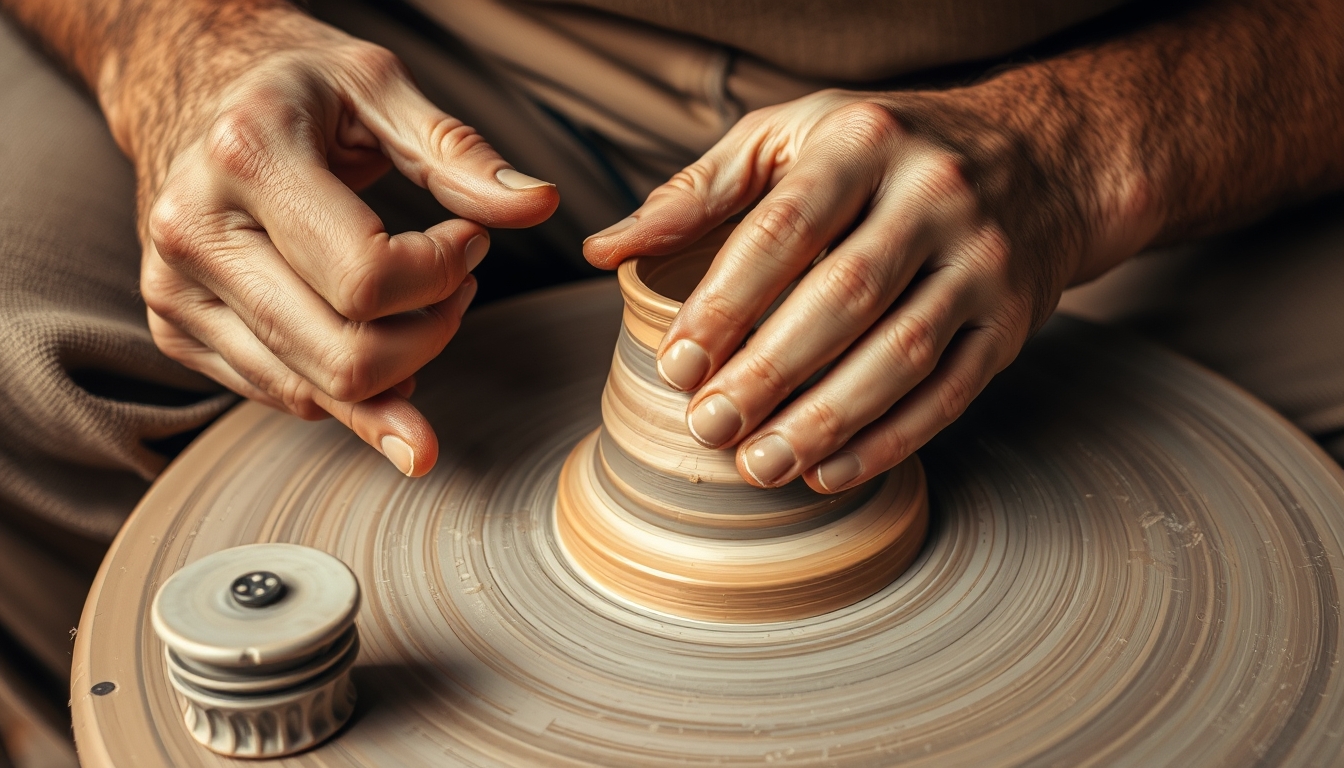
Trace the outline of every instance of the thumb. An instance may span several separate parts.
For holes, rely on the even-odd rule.
[[[695,242],[728,219],[749,206],[761,195],[770,180],[773,165],[760,159],[759,141],[754,140],[757,129],[743,120],[697,161],[651,192],[643,205],[630,216],[585,240],[583,250],[586,259],[598,268],[612,269],[627,258],[639,255],[658,256],[674,253]]]
[[[356,117],[378,140],[381,148],[401,173],[419,185],[428,189],[442,205],[457,215],[491,227],[529,227],[548,219],[560,202],[556,186],[513,169],[474,129],[437,108],[416,88],[404,66],[392,53],[386,52],[386,63],[374,65],[387,71],[356,79],[357,83],[370,83],[350,94]]]

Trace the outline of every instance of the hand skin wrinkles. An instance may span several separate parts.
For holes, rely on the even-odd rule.
[[[142,239],[149,207],[183,141],[195,136],[213,116],[218,98],[237,74],[265,55],[294,46],[293,7],[282,0],[213,3],[196,0],[130,0],[84,1],[4,0],[3,7],[31,30],[92,90],[102,107],[117,144],[136,164]]]
[[[923,195],[931,212],[958,189],[969,191],[974,201],[956,249],[932,248],[913,287],[897,300],[896,310],[918,308],[922,287],[936,284],[955,292],[982,291],[998,304],[966,322],[943,356],[945,361],[980,343],[995,363],[971,382],[965,366],[940,379],[937,370],[900,402],[913,401],[932,386],[943,424],[957,413],[1050,314],[1063,287],[1095,277],[1140,249],[1242,225],[1273,208],[1344,186],[1344,6],[1332,0],[1244,0],[1203,3],[1107,41],[1000,72],[975,85],[949,90],[854,95],[848,116],[861,122],[879,118],[864,102],[886,111],[895,132],[868,152],[914,151],[910,166],[931,174],[923,191],[880,183],[856,223],[837,223],[844,237],[864,233],[862,220],[885,205],[884,195]],[[54,51],[97,95],[119,144],[137,165],[141,236],[147,240],[147,213],[174,160],[213,118],[235,75],[280,52],[290,56],[351,45],[341,33],[313,24],[282,0],[0,0],[2,6]],[[686,170],[668,184],[704,207],[683,219],[684,226],[704,230],[783,183],[813,137],[798,127],[823,125],[828,115],[792,115],[785,104],[747,115],[738,128],[750,134],[739,155],[715,175]],[[634,226],[617,236],[590,239],[585,252],[596,265],[611,266],[634,253],[669,252],[685,242],[688,232]],[[887,447],[880,461],[895,463],[929,435],[901,432],[902,403],[854,440]],[[967,286],[966,269],[990,276],[981,286]],[[799,466],[812,487],[826,491],[812,467]],[[855,329],[856,347],[881,329]],[[350,151],[377,145],[365,131]],[[861,480],[886,467],[866,466]]]
[[[712,198],[710,204],[684,201],[676,186],[656,190],[634,216],[637,224],[585,243],[590,261],[611,268],[629,255],[671,253],[733,213],[752,208],[666,336],[658,359],[691,342],[708,360],[708,374],[676,387],[697,390],[687,411],[690,422],[711,397],[742,416],[736,433],[717,415],[713,446],[738,448],[738,467],[752,483],[776,486],[801,475],[818,491],[835,491],[820,480],[820,461],[841,448],[859,456],[863,471],[845,487],[896,464],[960,412],[1052,312],[1064,287],[1092,279],[1143,248],[1246,224],[1273,208],[1342,186],[1344,174],[1344,6],[1323,0],[1204,3],[1107,41],[1000,72],[975,85],[943,91],[823,92],[751,114],[684,177],[698,181],[688,192]],[[924,262],[915,281],[892,286],[903,293],[889,312],[843,329],[824,328],[831,313],[808,307],[809,278],[749,339],[745,334],[772,296],[757,296],[805,270],[812,253],[755,255],[759,227],[785,250],[788,206],[790,174],[822,145],[839,143],[882,169],[891,180],[853,222],[834,221],[831,255],[813,271],[827,274],[827,260],[872,258],[872,244],[883,230],[906,249],[882,257]],[[945,306],[979,293],[978,311],[936,327],[940,364],[927,376],[907,354],[905,374],[886,375],[874,333],[908,313],[930,316],[929,294]],[[753,153],[767,161],[736,196],[713,193],[737,173],[720,160],[724,153]],[[794,459],[776,449],[769,469],[787,469],[764,481],[749,466],[754,445],[773,434],[792,447]],[[938,235],[929,250],[900,230],[902,217],[915,217]],[[799,399],[786,403],[777,391],[795,387],[833,359],[835,367]],[[840,441],[830,441],[835,419],[806,415],[850,406]],[[758,281],[752,271],[775,273],[783,255],[794,271]],[[896,213],[882,211],[887,195],[907,198]],[[816,229],[815,215],[792,223],[799,233]],[[969,214],[955,213],[964,190],[974,199]],[[961,265],[973,280],[960,282],[943,268]],[[854,405],[869,389],[889,394]],[[695,206],[717,215],[696,217]],[[846,216],[832,199],[832,215]],[[829,203],[811,198],[809,209]]]
[[[3,0],[3,7],[46,45],[96,95],[119,147],[133,160],[137,177],[137,226],[143,245],[141,287],[153,339],[167,355],[214,378],[236,392],[306,418],[334,415],[410,475],[419,476],[433,467],[439,447],[431,426],[406,399],[414,387],[413,373],[445,345],[474,294],[475,280],[467,273],[489,247],[486,226],[529,226],[548,218],[559,199],[552,186],[518,173],[512,186],[495,174],[510,166],[466,127],[439,137],[449,145],[429,145],[423,132],[454,121],[423,99],[394,55],[317,21],[283,0]],[[461,215],[422,232],[388,236],[375,214],[353,193],[388,170],[395,161],[419,165],[416,174],[448,178],[430,191]],[[380,151],[384,143],[397,145],[393,158]],[[475,195],[463,199],[462,185],[474,184]],[[375,274],[344,279],[362,269]]]

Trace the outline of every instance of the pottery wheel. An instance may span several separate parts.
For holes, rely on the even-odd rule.
[[[237,764],[198,747],[182,725],[147,609],[159,584],[187,564],[227,546],[270,541],[302,543],[337,555],[357,573],[366,597],[357,619],[363,643],[354,675],[360,702],[350,723],[328,743],[283,761],[292,766],[1088,765],[1335,765],[1344,745],[1344,690],[1339,609],[1344,580],[1344,474],[1292,427],[1233,386],[1179,358],[1075,320],[1053,320],[960,422],[921,452],[929,479],[931,534],[915,565],[887,588],[848,608],[790,623],[724,625],[673,618],[614,601],[586,585],[558,554],[550,518],[561,462],[599,422],[599,399],[619,327],[621,301],[611,281],[541,293],[473,313],[446,353],[422,374],[415,399],[435,423],[444,449],[430,475],[411,481],[333,422],[306,423],[251,404],[237,408],[198,440],[151,489],[104,561],[78,630],[72,694],[77,741],[84,765],[126,768]],[[111,693],[90,694],[97,683],[114,683]]]

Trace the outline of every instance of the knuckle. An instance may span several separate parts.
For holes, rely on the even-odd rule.
[[[333,345],[328,353],[323,356],[323,370],[328,371],[328,383],[324,390],[334,399],[343,402],[358,402],[376,394],[374,387],[377,377],[377,366],[371,355],[358,342],[351,344]]]
[[[840,309],[843,313],[858,317],[872,317],[885,310],[889,303],[885,270],[872,260],[855,257],[842,257],[827,260],[822,283],[822,296],[828,306]]]
[[[283,379],[278,398],[290,412],[302,419],[312,421],[324,419],[328,414],[313,399],[311,384],[294,374],[285,374]]]
[[[999,321],[985,327],[985,331],[990,334],[991,341],[998,348],[1012,347],[1015,351],[1025,343],[1033,328],[1034,317],[1036,313],[1034,305],[1027,296],[1016,294],[1006,296],[999,308]]]
[[[748,196],[751,188],[751,180],[748,174],[718,174],[712,164],[703,160],[685,167],[672,176],[659,190],[659,194],[670,194],[690,205],[701,217],[710,218],[729,213],[726,209],[731,207],[735,202]]]
[[[250,372],[240,372],[259,390],[267,394],[291,414],[310,420],[311,408],[311,390],[299,376],[286,369],[280,368],[263,367],[259,370]]]
[[[195,250],[196,230],[199,225],[199,217],[195,215],[189,206],[179,199],[175,190],[169,189],[159,195],[150,209],[147,224],[149,236],[161,258],[166,264],[177,266],[190,259]]]
[[[294,348],[294,328],[297,320],[294,315],[278,309],[286,304],[281,289],[273,283],[252,275],[247,275],[238,279],[232,286],[238,306],[252,308],[247,313],[246,322],[253,336],[266,348],[282,359]]]
[[[992,369],[996,372],[1007,366],[1015,357],[1025,343],[1031,331],[1029,306],[1014,311],[1018,317],[991,321],[977,328],[975,332],[981,335],[993,353]]]
[[[945,151],[939,150],[931,153],[917,167],[918,186],[927,200],[935,201],[952,201],[958,210],[974,208],[973,190],[968,180],[960,158]]]
[[[851,103],[837,109],[832,115],[830,127],[838,133],[864,145],[876,148],[905,135],[905,127],[901,120],[889,109],[873,102],[864,100]]]
[[[905,365],[918,371],[927,373],[932,370],[937,361],[937,330],[928,319],[920,315],[907,313],[899,316],[896,320],[884,333],[884,341],[887,348],[899,362],[904,361]]]
[[[176,277],[170,269],[153,266],[147,266],[142,272],[140,282],[140,291],[147,308],[167,321],[174,323],[179,322],[178,294]]]
[[[877,472],[885,471],[914,452],[916,448],[902,430],[892,427],[879,431],[875,436],[874,445],[876,457],[872,471]]]
[[[356,260],[343,270],[337,282],[334,295],[331,299],[334,309],[345,318],[354,321],[363,322],[375,319],[384,289],[385,275],[375,260],[365,258]]]
[[[740,317],[738,309],[719,293],[707,293],[703,296],[698,298],[693,308],[694,314],[694,327],[705,329],[721,329],[726,334],[735,332],[749,324]]]
[[[451,187],[460,182],[461,169],[470,165],[467,161],[472,154],[493,152],[491,146],[480,133],[457,118],[441,113],[427,118],[429,122],[422,128],[422,135],[428,136],[428,149],[442,162],[430,162],[416,163],[413,168],[406,170],[406,174],[420,186],[430,189]]]
[[[353,65],[363,78],[375,86],[389,81],[395,78],[403,78],[408,76],[408,70],[398,56],[385,47],[371,43],[360,41],[354,45],[348,54]]]
[[[967,373],[954,371],[949,373],[940,384],[935,398],[940,425],[949,424],[962,414],[970,404],[979,389]]]
[[[204,151],[208,162],[229,176],[244,180],[256,179],[263,172],[267,147],[274,139],[273,118],[268,118],[260,108],[243,105],[229,108],[214,121],[205,136]]]
[[[791,381],[777,362],[767,356],[758,354],[748,356],[745,362],[745,373],[752,379],[776,402],[787,396],[792,390]]]
[[[294,381],[298,376],[282,374],[263,366],[258,370],[249,370],[254,366],[246,366],[238,372],[261,391],[269,395],[284,406],[286,410],[293,411],[291,404],[293,400],[293,394],[296,389]]]
[[[798,245],[812,242],[817,227],[811,222],[804,202],[792,197],[780,197],[765,204],[753,215],[751,225],[747,227],[744,236],[752,248],[760,254],[771,254],[782,260],[789,249]]]
[[[427,130],[432,147],[444,158],[450,160],[457,160],[483,147],[489,147],[483,136],[472,127],[451,116],[441,114],[434,118]]]
[[[853,433],[844,416],[834,405],[825,401],[814,401],[807,404],[803,416],[813,437],[810,441],[810,446],[823,451],[844,443]]]
[[[695,199],[702,199],[710,192],[714,179],[714,175],[708,167],[699,161],[683,168],[677,172],[665,183],[664,187],[683,194]]]

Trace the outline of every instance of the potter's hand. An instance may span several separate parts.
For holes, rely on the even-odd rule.
[[[430,425],[407,400],[415,373],[451,339],[476,289],[470,272],[489,248],[485,226],[521,227],[545,220],[559,203],[555,188],[512,169],[477,133],[427,102],[395,56],[283,6],[223,21],[219,35],[178,41],[179,46],[210,46],[210,51],[162,51],[167,70],[131,71],[107,110],[117,137],[138,163],[144,248],[141,286],[154,339],[164,353],[247,397],[307,418],[337,417],[409,475],[418,476],[434,465],[439,447]],[[389,236],[380,220],[354,193],[394,165],[460,217],[422,231]],[[154,77],[180,78],[176,93],[155,95]]]
[[[963,94],[868,94],[827,91],[749,114],[703,157],[653,193],[633,217],[588,240],[585,254],[598,266],[612,266],[626,256],[674,252],[757,201],[720,251],[706,277],[685,303],[657,352],[661,376],[675,389],[697,391],[688,409],[688,426],[699,441],[714,448],[737,445],[738,471],[757,486],[778,486],[802,475],[815,490],[834,493],[896,465],[961,413],[995,373],[1006,366],[1052,310],[1067,283],[1139,245],[1089,239],[1093,231],[1108,237],[1108,222],[1069,185],[1002,126],[978,114]],[[797,286],[753,335],[752,327],[800,275]],[[781,409],[788,396],[823,369],[820,380]],[[808,271],[816,257],[829,246],[829,254]]]

